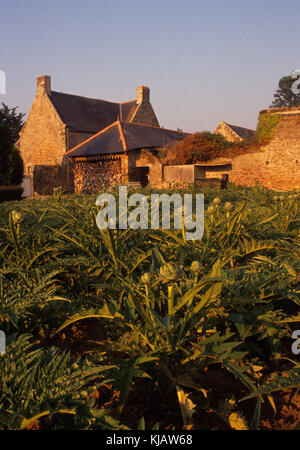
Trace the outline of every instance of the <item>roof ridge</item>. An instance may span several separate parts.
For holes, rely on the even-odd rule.
[[[113,104],[118,105],[122,103],[118,102],[113,102],[113,101],[96,98],[88,97],[76,94],[70,94],[68,93],[55,91],[51,90],[51,93],[55,93],[56,94],[69,96],[83,98],[88,100],[92,100],[104,102]],[[50,94],[50,98],[51,100],[51,96]]]
[[[125,152],[127,149],[127,145],[125,137],[120,119],[118,119],[117,122],[118,127],[120,135],[122,141],[123,149]]]
[[[110,128],[114,126],[119,122],[117,121],[114,122],[89,138],[79,144],[66,152],[65,151],[65,155],[70,153],[74,151],[83,145],[97,137],[101,134],[106,131]]]
[[[246,130],[255,131],[255,130],[245,127],[238,125],[230,124],[226,122],[223,122],[230,127],[232,127],[241,128]]]
[[[142,126],[142,127],[158,129],[168,131],[172,131],[177,133],[186,134],[192,134],[187,132],[182,131],[174,130],[166,128],[165,128],[158,126],[142,124],[137,123],[127,122],[122,121],[122,123],[126,124],[127,125]]]

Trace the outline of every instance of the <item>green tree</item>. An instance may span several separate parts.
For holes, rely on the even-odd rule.
[[[0,185],[20,184],[22,182],[24,170],[23,162],[19,150],[14,146],[19,136],[19,132],[23,125],[23,120],[24,114],[16,112],[17,108],[10,108],[2,102],[2,106],[0,110]]]
[[[292,90],[292,86],[295,80],[292,76],[283,76],[279,81],[278,88],[274,94],[274,99],[270,107],[279,107],[300,106],[300,94],[294,94]]]

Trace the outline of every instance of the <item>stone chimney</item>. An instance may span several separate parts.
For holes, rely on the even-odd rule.
[[[142,85],[137,88],[137,103],[138,105],[144,102],[150,103],[150,91],[149,87]]]
[[[37,94],[42,94],[43,92],[47,92],[45,93],[50,96],[51,94],[51,77],[47,75],[43,75],[45,76],[41,76],[37,77]]]

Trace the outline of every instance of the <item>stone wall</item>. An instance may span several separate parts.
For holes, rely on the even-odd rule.
[[[73,172],[74,174],[74,185],[75,193],[90,193],[105,189],[116,184],[121,184],[122,179],[121,172],[121,157],[118,158],[95,161],[75,161]]]
[[[272,139],[269,144],[256,153],[241,155],[232,160],[232,170],[229,174],[229,181],[241,185],[253,186],[257,182],[268,188],[286,191],[300,188],[300,114],[298,115],[284,117],[282,121],[277,125]]]
[[[38,86],[37,93],[25,124],[20,133],[19,146],[24,163],[25,173],[28,173],[28,166],[32,167],[36,165],[61,165],[66,148],[65,126],[59,117],[48,96],[45,90]]]
[[[24,164],[24,169],[25,175],[30,175],[32,179],[33,192],[41,194],[46,193],[53,193],[53,188],[61,186],[64,190],[68,190],[68,161],[63,157],[67,148],[66,135],[66,127],[60,118],[49,98],[51,94],[50,76],[42,76],[37,79],[37,92],[25,124],[21,130],[18,145]]]
[[[232,169],[232,165],[231,161],[228,161],[228,159],[221,158],[216,160],[210,161],[210,165],[209,168],[203,168],[206,180],[207,179],[217,178],[222,179],[223,176],[231,174]],[[217,165],[213,165],[214,162]]]

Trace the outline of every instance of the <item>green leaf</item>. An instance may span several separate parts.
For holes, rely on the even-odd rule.
[[[261,386],[260,387],[241,399],[240,402],[248,399],[253,398],[259,397],[264,395],[268,395],[274,392],[289,389],[296,388],[300,388],[300,368],[296,367],[287,371],[278,373],[274,373],[267,379],[266,383]]]
[[[258,430],[259,428],[261,413],[261,401],[258,397],[256,404],[255,410],[250,424],[250,430]]]

